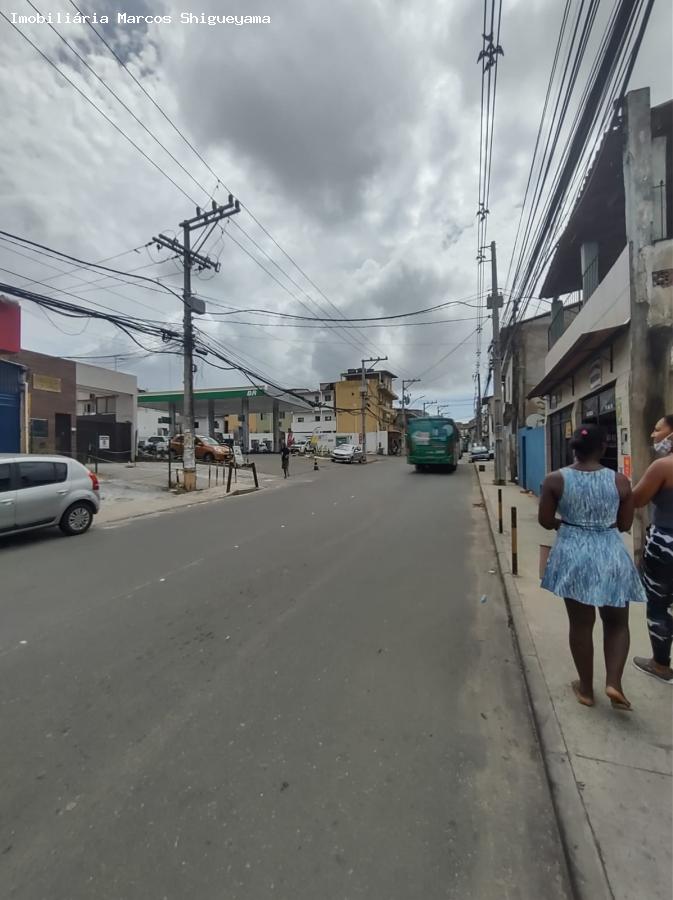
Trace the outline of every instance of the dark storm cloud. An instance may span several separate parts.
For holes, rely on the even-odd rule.
[[[185,26],[176,21],[184,7],[170,0],[98,0],[82,12],[174,15],[174,25],[102,26],[106,37],[212,166],[346,315],[390,315],[475,293],[475,238],[479,145],[481,6],[472,0],[334,0],[246,0],[203,0],[192,12],[272,15],[272,26]],[[173,233],[191,205],[15,34],[8,34],[0,85],[0,104],[12,129],[12,140],[0,145],[0,177],[5,217],[18,232],[91,260],[140,246],[159,230]],[[347,332],[355,347],[332,328],[255,328],[205,317],[198,325],[281,384],[312,385],[335,377],[366,355],[389,355],[388,366],[404,379],[430,369],[418,391],[428,398],[472,395],[475,337],[438,364],[443,354],[469,334],[476,322],[466,321],[431,327],[378,328]],[[563,7],[554,0],[507,0],[500,37],[506,54],[500,63],[488,239],[496,238],[504,282]],[[291,297],[230,240],[209,243],[207,250],[222,259],[222,272],[210,281],[195,278],[195,289],[237,307],[258,307],[302,314],[335,313],[245,213],[236,219],[319,301],[318,307],[290,284]],[[137,89],[88,28],[81,26],[63,33],[210,191],[216,181]],[[28,345],[55,353],[110,352],[111,329],[93,322],[80,336],[60,334],[37,313],[25,318]],[[178,319],[180,300],[117,283],[110,295],[64,279],[58,284],[127,313]],[[195,186],[111,99],[79,63],[75,78],[190,195]],[[127,364],[147,387],[177,386],[181,379],[180,360],[167,355]],[[643,43],[641,85],[662,78],[671,8],[664,23],[650,29],[659,43]],[[7,247],[0,247],[0,263],[29,277],[48,278],[54,271],[13,256]],[[53,33],[37,26],[29,32],[41,47],[72,68],[75,64]],[[243,384],[244,375],[202,367],[199,384]],[[233,234],[282,281],[284,276],[234,229]],[[129,268],[147,261],[145,251],[117,262]],[[474,311],[456,306],[445,317],[469,319]],[[115,336],[114,351],[138,348]],[[653,103],[670,96],[669,85],[653,94]],[[483,359],[491,336],[484,328]],[[167,265],[144,273],[165,274]],[[180,277],[168,281],[179,291]]]
[[[363,206],[365,188],[389,154],[395,157],[408,148],[409,131],[422,105],[414,55],[396,30],[396,23],[378,7],[347,0],[326,7],[311,0],[293,0],[271,9],[273,25],[240,30],[215,54],[204,49],[210,35],[203,29],[191,35],[181,62],[180,99],[185,115],[201,142],[228,145],[261,170],[261,178],[271,177],[286,196],[303,205],[308,214],[330,220],[353,214]]]
[[[156,2],[151,3],[144,0],[97,0],[90,7],[79,6],[83,13],[95,12],[100,16],[105,15],[109,16],[109,23],[96,26],[103,34],[108,43],[112,46],[123,62],[127,63],[141,51],[147,39],[148,27],[143,21],[130,28],[117,24],[117,13],[124,13],[141,16],[162,14],[163,10],[162,6]]]

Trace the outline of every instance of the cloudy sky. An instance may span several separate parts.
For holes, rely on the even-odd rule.
[[[474,304],[480,86],[481,4],[473,0],[235,0],[191,6],[158,0],[77,2],[83,13],[172,15],[172,24],[102,25],[106,38],[210,167],[187,146],[86,25],[24,24],[17,31],[1,19],[0,104],[5,125],[0,150],[0,181],[3,228],[86,260],[99,260],[143,246],[157,232],[178,235],[178,223],[211,195],[223,202],[230,188],[247,209],[206,241],[205,250],[221,262],[220,274],[195,277],[194,288],[219,315],[200,318],[197,325],[255,370],[285,386],[310,386],[333,377],[365,356],[388,356],[387,367],[403,378],[424,376],[416,395],[448,401],[457,419],[469,416],[473,392],[475,308],[461,304],[418,321],[447,320],[442,324],[343,330],[302,322],[302,327],[278,327],[256,314],[221,315],[226,307],[280,310],[301,315],[387,316],[462,298]],[[504,0],[490,207],[489,240],[495,237],[504,282],[561,17],[561,0]],[[34,289],[57,296],[58,287],[93,302],[157,321],[179,321],[180,303],[176,296],[104,279],[89,272],[58,274],[72,267],[0,241],[1,277],[8,282],[43,281]],[[145,356],[110,325],[46,316],[30,303],[24,303],[24,347],[52,354],[78,356],[139,352],[117,366],[137,374],[142,388],[168,388],[181,384],[180,359],[166,355]],[[670,3],[658,0],[631,86],[651,85],[653,104],[670,98],[670,73],[660,60],[670,59]],[[110,265],[156,278],[179,291],[182,274],[167,252],[149,248],[119,255]],[[182,12],[270,15],[272,24],[232,25],[181,24]],[[6,15],[75,14],[70,0],[8,0]],[[99,114],[21,36],[28,37],[175,182],[175,186]],[[60,33],[185,168],[186,174],[58,38]],[[241,375],[199,365],[197,386],[245,383]],[[295,267],[248,213],[249,209],[302,270]]]

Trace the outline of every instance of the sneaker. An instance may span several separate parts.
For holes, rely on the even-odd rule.
[[[643,673],[651,676],[663,683],[673,685],[673,672],[669,675],[662,674],[654,668],[650,659],[642,657],[634,657],[633,662],[634,666]]]

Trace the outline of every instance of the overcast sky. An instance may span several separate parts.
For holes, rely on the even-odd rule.
[[[217,175],[221,185],[149,102],[88,27],[74,24],[55,26],[203,187],[197,187],[71,53],[47,24],[18,26],[195,201],[207,206],[208,193],[224,202],[228,186],[252,212],[323,293],[307,281],[245,211],[235,219],[299,286],[294,285],[233,224],[211,236],[205,249],[223,265],[219,275],[195,278],[194,289],[228,306],[338,316],[326,297],[346,316],[389,315],[474,296],[480,83],[481,5],[473,0],[269,0],[188,4],[104,0],[79,5],[84,13],[172,14],[173,24],[103,26],[104,34]],[[5,127],[0,145],[0,182],[3,228],[86,259],[99,260],[144,244],[160,230],[176,236],[179,221],[193,213],[193,204],[132,147],[4,21],[0,20],[0,106]],[[310,386],[334,378],[365,356],[388,355],[387,368],[404,378],[427,374],[415,394],[449,401],[455,418],[469,418],[476,338],[473,307],[459,306],[419,320],[452,319],[445,324],[341,331],[312,327],[259,327],[203,317],[197,325],[229,347],[250,366],[286,386]],[[561,0],[504,0],[490,210],[489,239],[496,238],[504,282],[560,22]],[[109,325],[46,316],[32,304],[24,303],[23,347],[57,355],[93,355],[138,349]],[[35,287],[45,293],[59,286],[96,302],[154,320],[178,321],[181,305],[176,297],[107,281],[85,285],[97,276],[82,272]],[[670,3],[658,0],[631,86],[651,86],[653,104],[670,98]],[[165,355],[119,361],[119,368],[136,373],[142,388],[174,388],[181,383],[181,360]],[[0,242],[0,266],[29,279],[50,280],[68,263],[22,258]],[[271,25],[181,25],[180,12],[270,15]],[[199,366],[197,386],[245,383],[241,375]],[[174,260],[140,270],[180,290],[181,274]],[[145,249],[119,257],[111,264],[128,270],[169,256]],[[75,12],[68,0],[34,0],[41,14]],[[292,297],[226,236],[229,232],[287,287]],[[26,0],[8,0],[6,13],[35,14]],[[265,321],[249,314],[233,316],[235,321]],[[1,279],[17,284],[18,278],[0,271]]]

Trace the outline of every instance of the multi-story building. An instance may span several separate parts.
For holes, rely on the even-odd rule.
[[[541,314],[518,321],[516,325],[503,328],[501,332],[503,396],[503,436],[507,469],[510,480],[517,481],[537,492],[545,470],[544,428],[546,408],[543,398],[527,396],[545,374],[545,358],[550,346],[551,310]],[[564,314],[568,323],[579,310],[581,304],[574,302],[564,307]],[[520,472],[521,464],[525,460],[526,466]]]
[[[301,396],[313,407],[309,410],[295,412],[292,418],[291,427],[292,436],[295,443],[311,440],[316,446],[331,450],[336,446],[337,418],[335,406],[335,386],[333,382],[322,382],[317,390],[301,389],[292,392]]]
[[[392,406],[397,397],[393,390],[392,383],[397,376],[386,370],[366,372],[365,403],[365,425],[367,452],[392,452],[393,444],[399,445],[402,437],[397,421],[397,410]],[[362,414],[362,373],[360,369],[349,369],[335,385],[335,399],[337,419],[336,440],[359,444],[363,443]]]
[[[648,88],[627,93],[620,125],[606,134],[584,187],[560,239],[541,290],[541,297],[553,298],[548,349],[542,377],[527,396],[546,400],[547,468],[555,469],[573,460],[569,445],[573,430],[582,422],[596,422],[605,427],[609,441],[603,463],[637,480],[651,460],[649,437],[653,423],[673,406],[673,374],[670,362],[673,339],[673,100],[651,109]],[[580,309],[569,317],[562,298],[580,296]],[[643,523],[640,519],[635,543],[638,548]]]

